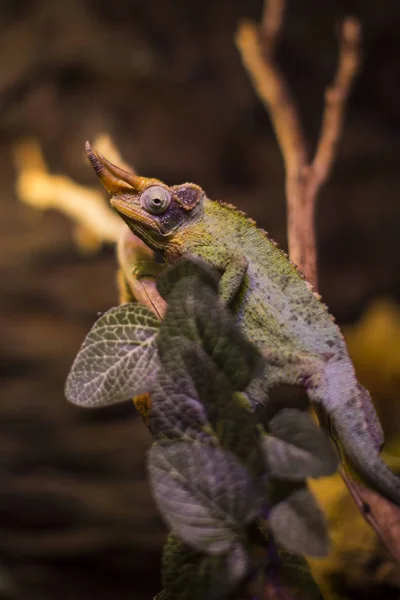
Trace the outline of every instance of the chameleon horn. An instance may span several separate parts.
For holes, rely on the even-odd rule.
[[[109,193],[115,195],[131,191],[139,192],[147,186],[145,178],[137,176],[111,163],[97,151],[93,150],[88,140],[85,145],[85,149],[88,157],[97,175],[104,186]]]

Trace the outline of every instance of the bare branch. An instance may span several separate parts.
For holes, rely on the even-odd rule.
[[[340,473],[358,509],[366,521],[375,531],[393,560],[400,563],[400,509],[377,493],[361,485],[349,477],[343,467],[340,467]]]
[[[271,52],[275,51],[275,47],[279,39],[283,24],[284,14],[286,7],[286,0],[270,0],[269,2],[265,2],[263,10],[263,14],[261,20],[261,27],[267,41],[270,53]]]
[[[162,297],[158,293],[154,277],[144,277],[137,279],[132,273],[132,266],[139,261],[151,261],[154,256],[153,251],[138,238],[126,227],[126,231],[120,236],[117,247],[117,252],[118,262],[123,272],[124,278],[136,300],[140,303],[146,306],[156,314],[161,321],[164,317],[166,309],[166,304]]]
[[[355,18],[347,17],[342,25],[340,33],[338,69],[333,84],[325,91],[325,106],[320,136],[312,166],[311,177],[315,195],[321,185],[327,180],[335,158],[343,124],[346,103],[356,75],[360,67],[361,59],[360,41],[361,37],[361,25]]]
[[[314,218],[317,195],[318,191],[329,175],[336,152],[341,132],[346,101],[360,63],[360,37],[361,29],[357,19],[347,18],[342,26],[339,54],[339,62],[334,84],[325,92],[326,102],[320,138],[313,163],[309,164],[307,154],[307,145],[296,105],[275,59],[276,46],[279,41],[285,7],[285,0],[267,0],[264,5],[264,11],[260,27],[253,23],[245,23],[240,26],[236,40],[244,64],[252,81],[255,90],[268,111],[284,161],[286,176],[286,192],[288,219],[288,244],[290,257],[304,273],[309,282],[317,288],[316,243]]]
[[[275,51],[282,25],[285,6],[284,0],[271,0],[264,5],[264,13],[261,27],[247,22],[240,25],[236,40],[244,65],[248,72],[256,92],[268,111],[284,161],[286,176],[286,192],[288,216],[288,242],[290,258],[303,270],[310,281],[314,283],[315,268],[310,271],[310,265],[313,261],[307,257],[311,252],[308,246],[315,247],[315,233],[312,225],[313,210],[307,220],[311,220],[311,226],[305,227],[306,220],[303,213],[308,207],[304,207],[304,197],[305,173],[307,162],[307,146],[297,108],[283,76],[275,62]]]

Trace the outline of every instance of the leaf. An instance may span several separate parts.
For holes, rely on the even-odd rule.
[[[163,284],[168,291],[168,310],[157,341],[164,370],[175,379],[180,388],[185,379],[191,378],[199,401],[205,406],[208,420],[222,447],[233,452],[258,475],[265,471],[265,459],[259,443],[259,426],[248,400],[239,391],[247,387],[254,372],[261,366],[262,358],[255,348],[243,335],[229,311],[218,299],[215,281],[211,279],[208,270],[203,268],[202,263],[186,260],[179,263],[178,267],[168,271],[168,276]],[[178,279],[177,274],[182,274],[182,279]]]
[[[200,346],[205,353],[225,376],[231,384],[234,390],[242,391],[246,388],[257,369],[261,370],[262,362],[261,355],[254,345],[248,341],[236,324],[234,317],[224,305],[219,300],[215,287],[206,284],[208,273],[199,261],[189,265],[194,273],[176,282],[177,275],[184,268],[189,268],[186,264],[192,261],[181,261],[176,270],[169,270],[166,277],[173,278],[175,283],[167,296],[168,310],[157,341],[161,358],[171,364],[171,357],[182,359],[183,355],[180,345],[183,338]],[[160,286],[166,286],[166,282],[162,280]]]
[[[197,443],[178,442],[167,445],[154,444],[149,453],[149,469],[153,493],[161,512],[173,531],[187,543],[197,549],[212,555],[225,553],[246,535],[246,526],[260,514],[262,501],[254,486],[252,479],[246,468],[238,463],[233,455],[218,448]]]
[[[170,534],[164,547],[162,567],[162,580],[165,587],[166,597],[175,600],[221,600],[226,597],[247,574],[249,563],[249,559],[244,548],[239,544],[235,544],[228,553],[216,556],[209,556],[199,552],[188,546],[174,534]]]
[[[260,445],[261,439],[259,432],[260,427],[258,423],[247,398],[243,393],[234,391],[230,383],[226,377],[210,359],[199,345],[187,341],[175,344],[175,351],[181,350],[181,360],[185,363],[186,373],[186,387],[190,377],[193,384],[198,402],[202,407],[207,421],[212,428],[222,448],[235,454],[251,471],[257,477],[267,473],[265,456]],[[182,390],[183,381],[178,386]],[[181,414],[186,416],[186,410]]]
[[[329,551],[329,540],[324,516],[317,502],[307,487],[303,486],[297,488],[287,497],[273,507],[269,514],[269,526],[277,542],[291,552],[318,557],[326,556]]]
[[[286,408],[278,412],[269,423],[270,436],[266,436],[263,442],[263,447],[266,453],[271,475],[278,478],[299,481],[309,477],[316,478],[329,475],[335,472],[338,466],[338,457],[336,451],[326,433],[313,422],[307,413],[296,409]]]
[[[217,443],[211,432],[204,407],[200,401],[191,379],[187,376],[177,380],[167,371],[161,367],[152,388],[152,406],[150,416],[149,428],[155,440],[173,440],[195,441]]]
[[[159,322],[151,311],[145,307],[136,303],[128,303],[111,309],[97,320],[85,339],[68,375],[65,390],[66,397],[71,403],[86,407],[103,406],[125,401],[131,397],[147,391],[158,369],[159,361],[155,339],[159,329]]]
[[[218,281],[221,275],[205,261],[197,256],[193,255],[188,255],[178,260],[172,265],[165,268],[160,276],[157,280],[157,287],[160,294],[167,299],[176,284],[180,282],[187,277],[191,278],[195,277],[199,281],[206,286],[212,289],[217,295],[218,289]]]
[[[279,547],[279,562],[278,569],[279,577],[284,587],[292,592],[297,600],[323,600],[321,592],[312,574],[310,567],[304,557],[290,553]]]

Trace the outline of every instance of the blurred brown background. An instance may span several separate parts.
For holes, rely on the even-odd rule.
[[[232,39],[240,19],[260,17],[260,0],[146,0],[0,0],[0,281],[1,285],[0,518],[0,599],[150,599],[159,588],[159,554],[165,532],[146,483],[145,453],[151,437],[130,405],[90,412],[68,405],[63,396],[63,385],[72,360],[97,314],[117,303],[114,250],[108,246],[92,257],[80,255],[73,244],[70,221],[56,210],[40,213],[16,201],[13,147],[19,140],[32,136],[40,142],[51,171],[62,173],[84,184],[98,186],[83,154],[83,143],[105,130],[112,135],[123,155],[143,174],[174,184],[191,179],[205,188],[211,198],[221,198],[243,208],[282,245],[286,246],[282,164],[267,115],[253,92]],[[280,57],[302,111],[311,142],[315,142],[320,121],[324,86],[332,79],[336,56],[335,24],[346,14],[357,14],[363,23],[365,43],[363,68],[350,102],[345,130],[333,176],[321,196],[318,217],[321,294],[341,324],[357,322],[370,301],[382,296],[400,300],[400,6],[398,0],[291,0],[289,6]],[[386,426],[396,429],[400,383],[398,374],[387,393],[380,384],[379,365],[400,350],[382,343],[364,374],[379,395]],[[333,576],[346,598],[400,598],[398,582],[368,583],[363,575],[355,582],[339,569]],[[373,576],[383,562],[371,556],[363,567]]]

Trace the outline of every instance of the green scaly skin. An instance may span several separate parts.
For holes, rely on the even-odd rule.
[[[89,157],[104,185],[112,195],[111,204],[119,213],[134,233],[153,249],[161,252],[166,263],[172,263],[183,256],[200,257],[221,273],[219,289],[221,299],[229,305],[246,336],[261,350],[266,360],[266,371],[260,381],[262,386],[248,391],[254,405],[267,403],[269,390],[281,384],[302,385],[319,412],[325,414],[348,461],[364,480],[389,499],[400,506],[400,479],[388,468],[379,455],[384,440],[382,430],[368,391],[361,387],[357,380],[342,334],[325,306],[296,268],[254,222],[232,206],[208,199],[200,188],[192,184],[169,187],[156,180],[146,180],[123,171],[89,149]],[[168,205],[158,215],[144,203],[145,194],[150,187],[154,197],[161,188],[169,195]]]

